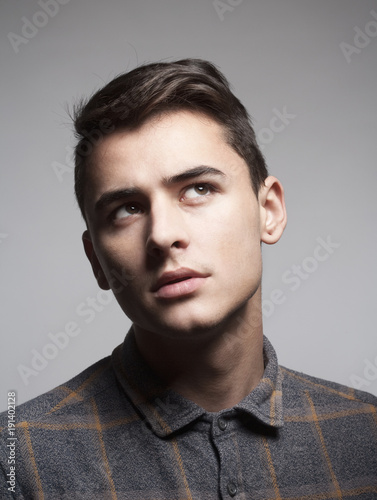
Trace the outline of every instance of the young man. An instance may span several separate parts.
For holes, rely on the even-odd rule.
[[[288,499],[377,498],[377,402],[374,396],[279,367],[273,347],[263,335],[261,304],[261,243],[274,244],[282,235],[286,222],[283,188],[277,179],[268,174],[245,109],[229,89],[226,79],[208,62],[196,60],[146,65],[114,79],[77,110],[75,124],[79,140],[76,150],[76,194],[87,228],[83,236],[84,247],[100,288],[111,289],[133,325],[123,344],[112,354],[62,386],[18,408],[15,483],[8,482],[6,437],[1,443],[5,498],[133,499]]]

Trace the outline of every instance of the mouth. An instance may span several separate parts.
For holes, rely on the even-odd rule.
[[[174,271],[163,273],[161,277],[157,281],[151,290],[157,298],[175,298],[190,294],[197,290],[204,282],[209,275],[185,268],[181,268]]]

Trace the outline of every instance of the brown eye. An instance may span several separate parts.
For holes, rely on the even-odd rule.
[[[197,184],[195,185],[190,187],[186,190],[185,194],[185,198],[189,199],[194,198],[200,196],[204,196],[210,193],[210,187],[206,184]]]
[[[138,214],[142,212],[142,210],[136,204],[128,203],[130,204],[123,205],[116,210],[114,217],[116,219],[120,219],[129,217],[129,216]]]
[[[210,191],[209,190],[208,186],[204,185],[198,185],[194,188],[198,194],[206,194]]]

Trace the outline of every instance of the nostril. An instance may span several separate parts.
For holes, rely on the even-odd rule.
[[[161,257],[164,253],[164,251],[160,248],[156,246],[151,249],[151,251],[152,255],[156,257]]]

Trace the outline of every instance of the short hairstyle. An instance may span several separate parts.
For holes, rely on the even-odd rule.
[[[222,73],[210,62],[198,59],[185,59],[177,61],[153,63],[141,66],[117,77],[98,91],[88,100],[77,105],[74,110],[74,125],[78,142],[75,149],[75,194],[82,214],[85,220],[84,200],[86,171],[90,162],[90,156],[96,144],[106,135],[118,129],[137,129],[150,118],[169,111],[189,110],[206,115],[221,125],[225,133],[225,140],[245,161],[249,169],[251,181],[254,192],[258,196],[259,189],[268,174],[264,158],[258,146],[249,115],[242,103],[232,93],[228,82]]]

